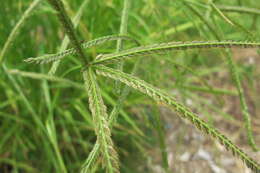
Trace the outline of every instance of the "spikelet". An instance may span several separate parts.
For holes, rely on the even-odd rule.
[[[92,64],[107,63],[113,63],[113,61],[117,61],[122,59],[123,58],[127,58],[140,56],[144,56],[154,54],[163,54],[166,52],[174,50],[183,50],[199,48],[260,48],[260,43],[258,42],[234,41],[194,41],[190,42],[170,42],[166,43],[156,44],[134,48],[115,53],[99,55]]]
[[[53,54],[48,54],[41,56],[37,57],[33,57],[25,59],[24,61],[29,63],[44,64],[55,61],[60,60],[69,55],[73,55],[77,53],[76,49],[72,48],[59,53]],[[106,42],[120,39],[127,40],[132,40],[138,45],[140,44],[135,40],[130,37],[126,36],[108,35],[110,36],[106,36],[102,37],[86,42],[85,42],[81,45],[84,49],[88,48],[102,44],[106,43]]]
[[[83,72],[84,81],[85,83],[85,87],[88,93],[89,99],[89,106],[92,113],[93,119],[95,126],[95,130],[97,137],[97,143],[100,145],[101,153],[103,157],[106,167],[109,173],[110,172],[119,173],[119,166],[118,155],[115,149],[114,150],[114,145],[112,140],[111,138],[111,134],[108,122],[108,117],[105,104],[104,103],[102,98],[100,89],[96,81],[95,76],[91,68],[88,68],[87,70]]]
[[[228,138],[219,132],[218,130],[211,126],[203,120],[199,118],[196,114],[191,111],[185,106],[179,103],[172,97],[168,94],[138,78],[120,71],[109,68],[102,65],[98,65],[94,67],[97,69],[97,74],[99,74],[113,79],[118,80],[135,89],[151,97],[156,101],[172,106],[174,109],[182,118],[187,119],[193,124],[200,130],[205,133],[211,136],[225,146],[226,149],[231,151],[234,155],[240,158],[250,168],[256,173],[260,173],[260,166],[255,160],[251,158],[237,146],[231,142]]]

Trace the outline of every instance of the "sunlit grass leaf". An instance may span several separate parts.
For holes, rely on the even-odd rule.
[[[10,48],[11,44],[15,38],[19,31],[22,26],[28,17],[32,14],[33,10],[37,7],[42,0],[34,0],[23,14],[18,22],[17,22],[15,26],[12,30],[8,37],[8,38],[5,43],[1,51],[0,52],[0,64],[1,66],[3,59],[4,61],[4,56],[5,56],[8,49]]]

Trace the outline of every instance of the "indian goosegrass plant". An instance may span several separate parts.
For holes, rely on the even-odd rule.
[[[100,37],[90,41],[80,42],[78,35],[75,29],[79,24],[83,11],[87,8],[88,0],[83,0],[79,10],[73,19],[71,20],[68,13],[68,4],[60,0],[46,0],[53,9],[46,9],[56,14],[66,35],[63,41],[58,53],[28,58],[24,60],[25,62],[43,64],[52,63],[51,69],[49,70],[48,74],[25,72],[18,70],[9,70],[5,63],[7,53],[22,26],[28,18],[33,14],[34,9],[45,0],[34,0],[22,16],[11,32],[1,51],[0,58],[1,67],[20,95],[30,113],[33,115],[33,120],[48,138],[54,150],[54,156],[58,158],[58,162],[55,166],[56,171],[64,173],[68,172],[58,145],[52,105],[48,104],[48,110],[51,112],[44,125],[20,87],[18,81],[11,75],[14,74],[39,79],[43,79],[44,96],[48,103],[50,103],[50,94],[46,80],[54,81],[68,84],[77,88],[84,88],[81,84],[56,76],[55,74],[61,62],[71,55],[75,56],[80,62],[78,66],[71,70],[81,69],[78,75],[81,74],[84,81],[84,87],[88,97],[89,110],[91,110],[92,120],[85,116],[84,118],[93,122],[93,126],[96,137],[95,144],[81,167],[81,173],[97,172],[101,161],[102,169],[109,173],[116,173],[120,172],[120,157],[113,139],[112,138],[112,131],[113,127],[117,121],[118,115],[122,108],[122,103],[126,100],[131,88],[148,96],[156,102],[169,107],[173,109],[179,117],[187,120],[199,130],[206,135],[210,136],[221,144],[235,156],[240,159],[255,173],[260,173],[260,164],[247,154],[239,147],[212,125],[202,119],[188,107],[178,101],[173,95],[169,94],[147,82],[138,78],[135,74],[140,65],[140,61],[159,54],[161,59],[170,51],[181,51],[193,49],[201,50],[203,49],[222,48],[229,68],[235,83],[239,97],[248,139],[250,145],[254,151],[258,151],[252,132],[251,122],[251,118],[245,98],[245,94],[241,84],[241,77],[237,66],[233,60],[228,49],[233,48],[253,48],[260,49],[260,42],[255,41],[254,34],[227,16],[224,12],[235,12],[251,14],[256,16],[260,14],[259,10],[248,8],[228,6],[219,6],[210,0],[204,5],[197,2],[184,0],[179,2],[199,19],[198,23],[202,22],[207,29],[212,33],[217,41],[206,41],[168,42],[159,43],[155,44],[141,45],[138,40],[132,37],[127,34],[127,27],[131,6],[133,2],[130,0],[124,0],[123,8],[121,16],[121,20],[120,31],[118,35],[111,35]],[[223,37],[209,20],[210,13],[214,13],[222,20],[236,29],[247,35],[249,41],[228,41],[221,39]],[[104,94],[98,80],[101,76],[117,81],[114,86],[118,99],[113,108],[109,115],[103,98]],[[111,41],[117,41],[116,51],[113,53],[105,53],[99,54],[92,60],[85,50],[88,48],[107,43]],[[135,61],[131,74],[123,72],[124,62],[131,59]],[[194,7],[196,5],[206,7],[208,15],[204,16]],[[169,171],[169,167],[166,153],[162,154],[165,172]],[[133,43],[135,47],[125,49],[126,42]],[[20,165],[23,168],[33,172],[33,168]],[[210,92],[216,92],[213,87],[207,86]],[[158,131],[162,130],[160,123],[156,125]],[[193,72],[189,67],[181,66]],[[162,148],[165,148],[165,143],[161,143]],[[167,32],[168,34],[175,31],[172,30]],[[159,123],[159,117],[155,117]],[[70,42],[72,47],[68,48]],[[202,82],[207,84],[207,80]],[[67,115],[72,120],[71,116]]]

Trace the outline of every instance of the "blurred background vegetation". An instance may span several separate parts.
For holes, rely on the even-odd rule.
[[[4,62],[5,70],[0,66],[0,172],[4,173],[45,172],[43,173],[61,172],[62,162],[68,172],[79,172],[81,167],[95,143],[94,126],[88,106],[88,102],[79,67],[80,61],[71,55],[62,62],[55,75],[68,80],[61,82],[51,82],[42,76],[30,77],[10,73],[10,69],[17,69],[21,71],[41,73],[47,73],[52,65],[36,65],[23,62],[24,58],[39,56],[44,54],[58,52],[64,33],[54,11],[45,0],[43,0],[36,8],[24,24],[5,56]],[[138,92],[132,91],[123,105],[117,122],[113,131],[113,138],[120,156],[121,168],[122,173],[143,172],[152,172],[159,173],[165,171],[164,167],[169,167],[169,172],[213,172],[218,173],[243,172],[247,169],[242,162],[232,156],[219,145],[202,135],[189,124],[181,120],[169,109],[152,101]],[[201,49],[199,50],[175,51],[158,56],[153,55],[149,58],[142,58],[137,75],[141,78],[173,94],[182,102],[198,113],[204,119],[222,131],[252,156],[259,161],[260,153],[252,151],[248,144],[236,88],[231,78],[225,59],[224,49]],[[184,0],[173,1],[165,0],[136,0],[131,2],[128,25],[128,35],[138,40],[144,45],[169,41],[218,40],[242,40],[259,41],[260,35],[260,1],[252,0],[217,0],[213,2],[228,16],[233,25],[216,13],[209,4],[212,0],[194,0],[184,1],[190,5],[183,4]],[[78,34],[82,40],[87,41],[103,36],[119,33],[121,13],[123,6],[123,0],[89,0],[85,8],[77,30]],[[253,133],[257,144],[260,145],[260,98],[259,65],[260,61],[259,50],[255,49],[231,49],[232,56],[237,63],[252,120]],[[0,15],[0,50],[2,49],[12,29],[33,0],[5,0],[1,2]],[[110,113],[118,98],[115,91],[114,82],[102,78],[98,81],[102,89],[102,95]],[[116,43],[112,42],[86,50],[87,55],[93,58],[101,53],[110,53],[115,51]],[[70,16],[73,17],[77,12],[83,0],[63,0]],[[135,61],[127,60],[124,67],[126,72],[130,72]],[[252,12],[244,12],[227,9],[231,7],[243,7]],[[191,10],[190,6],[198,11],[203,18]],[[132,47],[132,43],[126,42],[124,48]],[[98,172],[104,172],[99,163]],[[215,32],[210,31],[208,25],[212,26]],[[209,90],[207,86],[211,86],[215,90]],[[72,86],[71,81],[76,82]]]

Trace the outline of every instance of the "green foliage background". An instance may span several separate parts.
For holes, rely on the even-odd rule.
[[[84,89],[82,75],[80,75],[80,60],[70,55],[62,61],[55,75],[60,78],[45,76],[32,76],[33,72],[47,74],[52,64],[39,65],[24,63],[25,58],[41,56],[45,54],[56,53],[60,48],[64,33],[55,11],[47,2],[43,0],[24,23],[5,55],[0,68],[0,172],[79,172],[84,162],[95,144],[96,138],[94,130],[95,126],[88,105],[88,95]],[[208,4],[212,1],[201,0],[197,1],[139,0],[131,2],[127,27],[127,35],[137,40],[143,45],[174,41],[190,41],[197,40],[201,41],[218,40],[244,40],[259,42],[260,35],[259,28],[260,3],[254,0],[240,1],[235,0],[229,1],[219,0],[214,3],[228,16],[232,24],[225,20]],[[217,110],[221,110],[221,103],[225,102],[222,95],[238,95],[236,89],[229,91],[210,83],[205,85],[205,81],[224,69],[230,69],[225,60],[227,55],[224,50],[214,49],[196,49],[192,50],[166,52],[162,55],[151,55],[140,60],[137,72],[137,76],[159,88],[172,92],[178,92],[178,98],[182,101],[189,96],[190,92],[199,95],[198,89],[213,96]],[[147,155],[146,148],[155,145],[165,149],[163,131],[160,127],[161,119],[151,120],[149,115],[142,115],[142,111],[148,110],[156,104],[143,95],[132,91],[124,103],[115,126],[112,131],[112,137],[120,157],[121,172],[138,172],[138,166],[146,164]],[[119,33],[123,1],[119,0],[88,1],[76,31],[80,39],[87,41],[106,35],[115,35]],[[9,0],[1,2],[0,14],[0,48],[2,49],[12,29],[32,2],[31,0]],[[97,78],[103,98],[109,113],[118,101],[115,83],[106,78]],[[259,80],[257,66],[244,64],[238,61],[238,72],[242,80],[248,80],[253,92],[257,95],[257,89],[252,87],[255,80]],[[116,42],[109,42],[104,45],[86,49],[86,55],[92,60],[99,54],[111,53],[116,51]],[[65,0],[65,5],[67,12],[71,18],[76,14],[83,0]],[[244,6],[247,13],[228,11],[222,6]],[[130,58],[124,65],[124,71],[130,73],[136,61]],[[124,41],[124,49],[136,46],[130,41]],[[97,171],[104,172],[99,159],[96,164]],[[156,131],[159,132],[159,145],[156,137],[150,135]],[[201,14],[203,18],[192,11],[192,7]],[[231,79],[226,81],[235,86]],[[259,98],[254,104],[259,106]],[[159,122],[159,125],[151,125]],[[215,93],[220,91],[221,95]],[[209,120],[215,118],[210,116]],[[213,30],[207,26],[212,26]],[[156,111],[152,111],[154,116]]]

